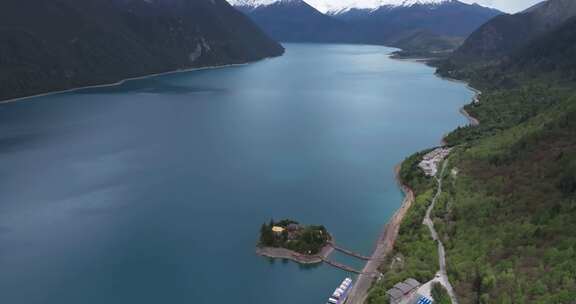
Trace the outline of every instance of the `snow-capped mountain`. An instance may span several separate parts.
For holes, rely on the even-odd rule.
[[[363,9],[374,10],[379,8],[388,6],[393,7],[408,7],[416,5],[438,5],[455,1],[457,0],[342,0],[338,1],[330,0],[305,0],[306,3],[323,13],[336,14],[344,12],[353,9]],[[280,2],[288,3],[296,0],[228,0],[230,4],[237,7],[254,8],[269,5]]]
[[[245,13],[271,36],[279,41],[304,42],[325,42],[382,44],[404,48],[433,50],[434,52],[454,49],[473,31],[487,21],[502,12],[474,4],[469,4],[456,0],[290,0],[228,0],[234,6]]]
[[[353,23],[364,31],[370,31],[384,29],[388,31],[388,36],[393,35],[399,31],[424,29],[435,34],[456,37],[466,37],[481,25],[495,16],[501,14],[500,11],[475,4],[469,4],[456,0],[379,0],[382,5],[375,8],[366,9],[350,8],[331,12],[330,15],[338,19]]]
[[[266,6],[278,3],[286,3],[295,2],[298,0],[228,0],[228,1],[232,6],[236,7],[251,8],[255,8],[263,6]]]
[[[273,38],[279,41],[288,42],[360,42],[356,34],[350,26],[342,21],[322,13],[306,2],[302,0],[230,0],[234,7],[248,15],[251,19]]]
[[[349,0],[348,3],[342,3],[338,5],[318,4],[319,7],[325,7],[325,11],[327,14],[334,15],[340,14],[352,10],[360,10],[373,11],[383,7],[387,8],[408,7],[416,6],[420,5],[430,7],[428,8],[433,8],[437,6],[456,1],[457,0]],[[309,0],[312,1],[317,1],[322,2],[326,0]]]

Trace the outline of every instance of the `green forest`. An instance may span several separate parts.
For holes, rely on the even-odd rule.
[[[318,254],[327,244],[330,239],[330,235],[324,226],[315,226],[317,225],[304,226],[293,220],[286,219],[278,222],[271,220],[267,223],[262,224],[260,231],[259,246],[281,248],[289,249],[302,254],[311,255]],[[278,232],[273,231],[273,227],[280,227],[282,231]]]
[[[482,91],[479,102],[466,106],[466,111],[482,123],[478,126],[461,127],[446,136],[445,143],[455,148],[450,156],[444,178],[444,189],[433,212],[435,226],[446,248],[448,275],[461,303],[573,303],[576,296],[576,85],[573,70],[574,51],[576,22],[570,22],[570,29],[560,28],[556,42],[550,35],[541,41],[534,41],[531,48],[516,52],[516,57],[498,64],[475,67],[440,64],[439,73],[458,76]],[[416,165],[423,154],[419,153],[410,157],[403,163],[400,178],[415,191],[416,202],[405,218],[393,253],[381,267],[385,277],[373,286],[368,303],[388,303],[385,291],[404,278],[413,277],[422,282],[429,280],[437,268],[431,246],[435,246],[421,223],[425,209],[435,188],[433,180],[424,176]],[[432,291],[437,303],[448,303],[441,290]],[[550,49],[547,45],[558,45],[559,41],[570,48]]]
[[[438,257],[436,244],[430,236],[430,232],[422,223],[426,210],[431,202],[436,187],[433,179],[426,177],[421,169],[417,166],[422,157],[428,150],[413,155],[403,162],[399,174],[400,179],[416,193],[415,201],[408,211],[401,224],[393,252],[381,266],[380,270],[384,275],[383,279],[378,282],[370,292],[367,303],[389,303],[386,291],[396,284],[409,278],[413,278],[421,282],[432,280],[438,268]]]

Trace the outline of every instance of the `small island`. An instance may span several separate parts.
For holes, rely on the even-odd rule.
[[[260,231],[260,236],[256,252],[260,255],[275,258],[289,259],[304,264],[308,264],[321,263],[326,259],[333,249],[330,243],[332,239],[324,226],[309,225],[309,226],[302,225],[293,220],[286,219],[278,222],[272,220],[268,223],[262,224]]]

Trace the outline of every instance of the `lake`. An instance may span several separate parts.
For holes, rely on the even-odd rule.
[[[403,196],[395,182],[393,168],[406,157],[419,150],[438,145],[443,134],[467,122],[457,111],[474,96],[464,85],[435,77],[433,68],[417,63],[387,58],[392,49],[378,46],[303,44],[287,44],[285,56],[240,66],[186,72],[130,81],[118,86],[87,89],[0,104],[0,302],[18,304],[187,303],[322,304],[348,273],[327,266],[303,267],[291,262],[274,261],[254,255],[260,225],[270,219],[292,218],[306,224],[324,224],[342,246],[369,255],[387,220],[401,204]],[[337,259],[359,268],[360,263],[338,255]]]

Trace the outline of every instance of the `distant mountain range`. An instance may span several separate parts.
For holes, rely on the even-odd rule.
[[[120,0],[2,0],[0,6],[0,100],[81,86],[115,82],[125,78],[202,66],[239,63],[282,54],[283,48],[267,36],[249,19],[222,0],[164,0],[160,1]]]
[[[397,35],[398,31],[410,30],[425,30],[436,34],[460,37],[467,36],[488,20],[501,13],[500,11],[475,4],[470,5],[456,0],[448,0],[427,2],[414,0],[405,2],[401,5],[386,5],[373,9],[351,9],[331,15],[339,19],[348,21],[360,26],[365,30],[371,31],[375,38],[385,41],[390,37]]]
[[[349,42],[360,41],[357,32],[345,22],[324,14],[302,0],[282,0],[276,1],[238,0],[233,2],[235,7],[247,15],[274,39],[285,42]]]
[[[453,50],[473,31],[481,25],[502,12],[474,4],[470,5],[456,0],[408,0],[402,1],[376,0],[368,5],[358,6],[349,5],[335,6],[324,0],[272,0],[228,0],[237,8],[248,15],[270,35],[279,41],[304,42],[345,42],[382,44],[415,50],[424,50],[436,52],[444,52]],[[324,12],[319,11],[316,7],[323,8]]]
[[[341,0],[337,1],[329,0],[306,0],[306,2],[317,10],[325,14],[332,15],[355,9],[363,9],[374,10],[384,6],[395,6],[397,7],[417,5],[428,5],[441,4],[445,2],[449,2],[452,0],[360,0],[362,1],[354,0]],[[268,5],[279,2],[288,2],[292,0],[230,0],[230,3],[235,6],[242,6],[255,7]]]

